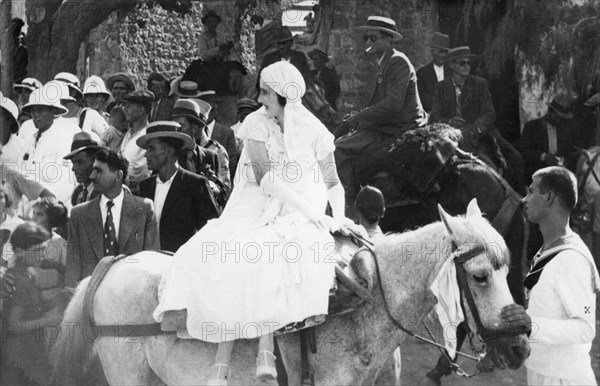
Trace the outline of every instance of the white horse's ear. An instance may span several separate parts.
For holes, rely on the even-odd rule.
[[[466,216],[467,217],[483,217],[480,209],[477,203],[477,199],[473,198],[469,203],[467,207]]]
[[[448,233],[453,240],[456,240],[451,224],[453,220],[452,216],[451,216],[444,210],[440,204],[438,204],[438,208],[441,220],[445,227]]]

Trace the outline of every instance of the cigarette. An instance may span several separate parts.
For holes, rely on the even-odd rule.
[[[365,51],[367,53],[371,51],[372,49],[372,47],[368,47]]]

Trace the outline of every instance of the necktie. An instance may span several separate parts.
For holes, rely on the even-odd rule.
[[[456,109],[456,116],[461,117],[462,117],[462,85],[457,85],[459,84],[455,85],[456,95],[457,102]]]
[[[80,198],[78,203],[83,203],[87,201],[88,193],[87,187],[85,186],[84,186],[82,191],[80,195]]]
[[[111,209],[114,204],[112,200],[107,202],[107,212],[106,221],[104,227],[104,256],[116,256],[118,253],[118,246],[116,232],[115,228]]]

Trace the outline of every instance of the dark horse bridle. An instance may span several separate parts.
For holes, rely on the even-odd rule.
[[[488,343],[503,337],[510,337],[529,332],[524,326],[512,327],[508,327],[492,330],[486,327],[482,323],[481,318],[470,287],[468,281],[466,270],[464,264],[473,258],[481,254],[485,253],[486,248],[481,244],[471,248],[462,248],[456,244],[453,239],[452,244],[452,252],[451,257],[455,265],[458,284],[461,295],[461,307],[462,307],[466,325],[468,326],[467,315],[462,301],[463,297],[466,299],[477,329],[477,333],[484,342]],[[365,243],[367,247],[371,252],[374,258],[378,283],[382,295],[384,308],[388,317],[395,326],[405,333],[420,340],[433,344],[439,347],[438,343],[433,342],[418,335],[404,326],[392,314],[383,288],[379,264],[376,254],[369,245]],[[443,352],[446,356],[450,363],[455,365],[455,368],[459,368],[452,359]]]

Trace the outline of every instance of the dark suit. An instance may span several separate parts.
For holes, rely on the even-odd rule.
[[[403,53],[391,48],[385,53],[378,70],[376,82],[368,107],[355,115],[354,119],[358,122],[358,130],[341,137],[336,142],[335,157],[339,176],[346,190],[347,198],[353,201],[357,186],[354,181],[354,160],[367,146],[375,144],[383,139],[391,137],[399,137],[408,130],[423,126],[426,122],[426,116],[417,93],[417,82],[415,70],[408,58]]]
[[[221,166],[217,152],[215,150],[202,147],[196,143],[193,150],[181,153],[178,161],[180,166],[181,166],[188,171],[202,176],[216,184],[219,188],[220,192],[215,198],[220,207],[223,208],[229,195],[231,188],[231,182],[228,174],[225,182],[219,176],[221,170]],[[225,184],[227,180],[230,184]]]
[[[175,103],[178,99],[177,95],[172,95],[174,96],[162,98],[159,102],[153,104],[151,112],[149,116],[149,122],[159,121],[164,120],[169,120],[172,114],[172,111]]]
[[[211,219],[216,218],[220,214],[206,178],[179,168],[175,175],[166,197],[160,218],[159,230],[160,238],[160,246],[162,250],[175,252]],[[140,195],[154,201],[157,174],[144,180],[140,184]]]
[[[324,90],[325,94],[325,98],[332,108],[336,109],[337,100],[340,95],[340,85],[339,78],[336,71],[332,68],[325,67],[319,72],[314,70],[312,73],[318,83],[320,83]]]
[[[71,198],[71,202],[72,206],[74,206],[78,204],[79,197],[82,193],[83,189],[83,184],[78,184],[74,190]],[[100,195],[100,193],[94,189],[90,194],[88,191],[88,196],[86,200],[86,201],[90,201]]]
[[[235,134],[231,128],[221,124],[215,121],[214,127],[211,135],[211,139],[217,142],[224,147],[227,152],[229,159],[229,163],[230,179],[234,179],[235,172],[240,155],[238,154],[235,136]]]
[[[100,207],[100,195],[92,200],[73,207],[71,214],[68,239],[69,245],[67,256],[66,274],[65,281],[67,286],[73,286],[78,282],[92,273],[97,264],[104,256],[103,222]],[[132,254],[145,250],[159,250],[159,236],[152,202],[147,199],[135,196],[125,191],[120,217],[118,240],[118,254]]]
[[[421,102],[425,111],[429,113],[431,112],[433,101],[437,87],[438,81],[433,62],[430,63],[421,68],[417,72],[417,80],[418,90]],[[444,72],[444,80],[448,79],[452,76],[452,72],[445,66],[443,66]]]
[[[516,145],[525,160],[525,175],[527,182],[531,182],[531,175],[538,169],[548,166],[545,162],[540,159],[542,153],[549,153],[549,146],[548,133],[546,123],[546,116],[541,118],[527,122],[524,127],[521,137]],[[567,126],[557,127],[557,150],[555,155],[561,157],[565,157],[566,165],[573,167],[574,157],[569,153],[573,151],[572,146],[572,134],[571,129]]]
[[[496,116],[492,100],[487,81],[485,79],[468,74],[462,87],[461,96],[461,117],[465,120],[466,125],[478,128],[484,131],[492,127],[495,121]],[[457,103],[455,86],[451,77],[438,83],[432,107],[431,113],[430,122],[439,122],[448,123],[452,118],[457,117]]]
[[[290,50],[290,58],[289,62],[297,68],[305,78],[305,79],[311,77],[310,67],[307,60],[306,56],[303,52],[295,50]],[[275,51],[264,56],[263,60],[260,67],[261,70],[269,65],[277,62],[282,60],[282,57],[279,51]]]

